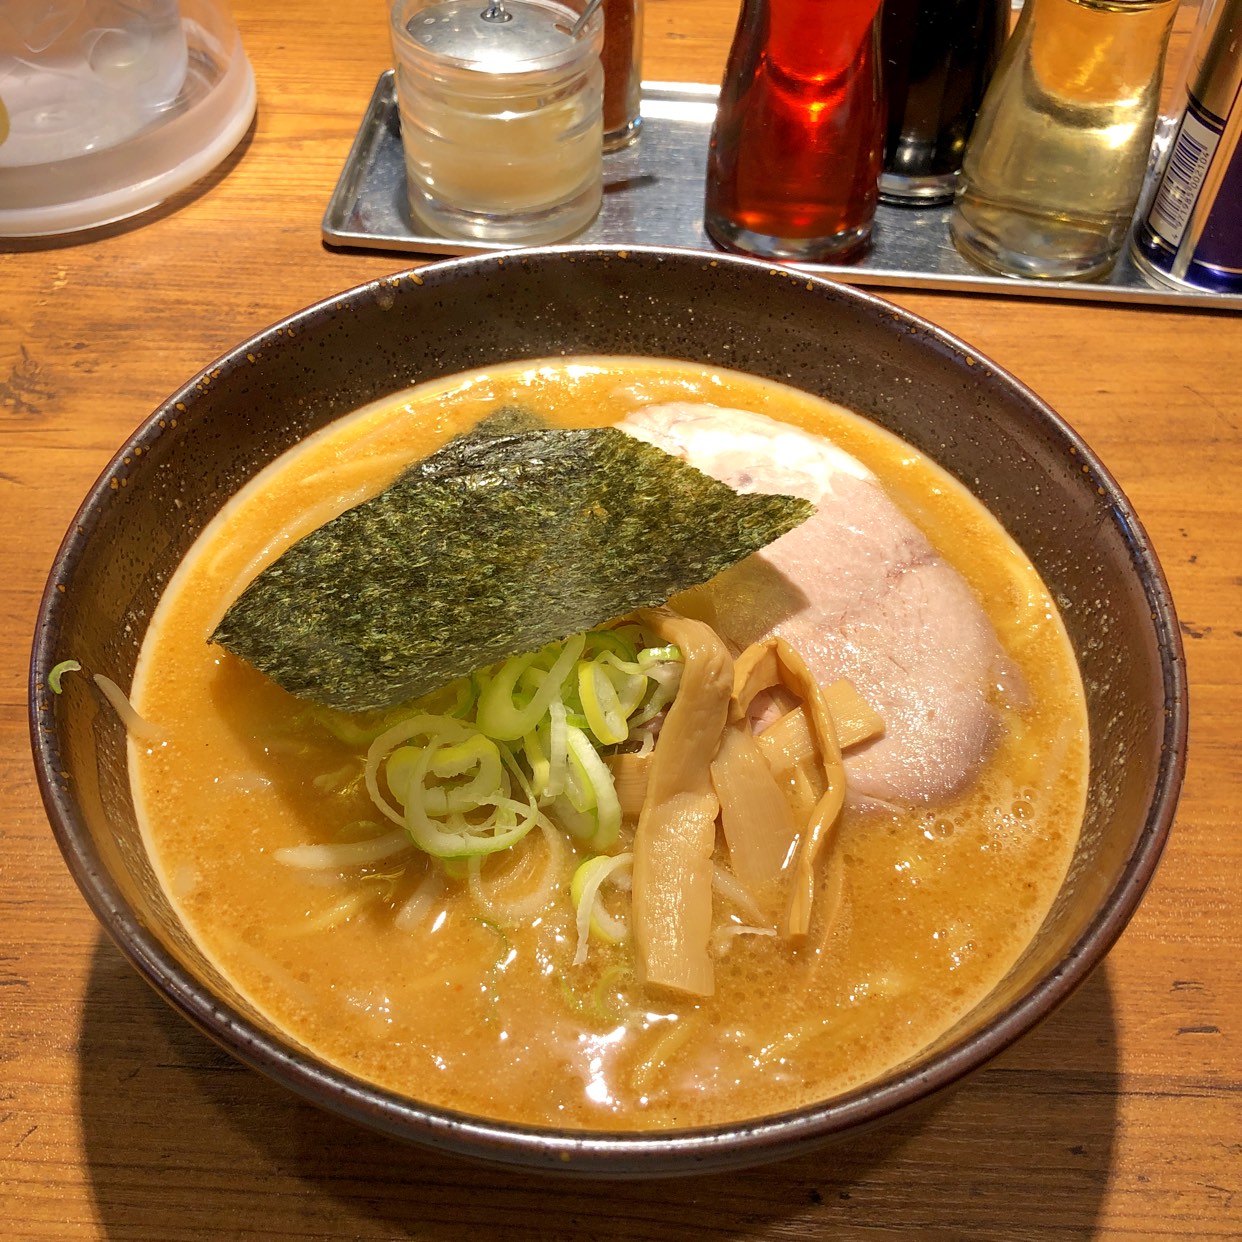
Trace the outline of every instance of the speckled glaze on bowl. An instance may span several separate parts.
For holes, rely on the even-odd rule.
[[[47,812],[71,872],[104,927],[142,974],[177,1010],[242,1060],[326,1109],[400,1138],[491,1161],[598,1176],[657,1176],[754,1164],[795,1154],[889,1119],[971,1073],[1037,1023],[1081,983],[1120,935],[1154,872],[1172,820],[1185,762],[1187,685],[1178,625],[1163,575],[1131,506],[1086,444],[1032,393],[960,341],[875,297],[797,272],[739,258],[644,248],[616,251],[567,247],[442,262],[363,285],[294,315],[216,361],[151,415],[106,469],[72,524],[51,571],[34,635],[29,718],[37,773]],[[49,669],[69,656],[128,687],[149,617],[172,572],[205,524],[244,481],[299,439],[355,408],[424,380],[499,362],[551,355],[601,353],[674,357],[752,372],[828,397],[874,418],[952,471],[994,512],[1029,555],[1062,609],[1082,670],[1089,705],[1092,771],[1086,823],[1066,882],[1035,941],[1000,986],[933,1047],[869,1087],[790,1113],[707,1129],[648,1133],[572,1132],[524,1127],[456,1114],[386,1092],[316,1061],[247,1005],[202,957],[159,890],[137,829],[127,778],[124,731],[87,678],[69,678],[60,697],[45,689]]]

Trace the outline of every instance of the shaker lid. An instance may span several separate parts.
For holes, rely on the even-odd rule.
[[[459,62],[479,71],[500,74],[530,70],[572,54],[578,42],[570,31],[578,15],[564,5],[533,0],[504,0],[503,5],[491,0],[448,0],[417,11],[405,25],[405,31],[421,49],[438,58]]]

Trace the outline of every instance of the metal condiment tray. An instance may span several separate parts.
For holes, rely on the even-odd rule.
[[[701,222],[707,142],[716,107],[717,88],[701,84],[648,82],[643,84],[641,138],[630,147],[605,157],[603,207],[590,227],[566,241],[606,246],[657,245],[714,251]],[[850,265],[797,264],[799,268],[860,285],[917,288],[1227,309],[1242,309],[1242,295],[1158,286],[1150,284],[1123,253],[1107,277],[1092,282],[1040,281],[994,276],[974,267],[956,251],[948,235],[948,205],[907,209],[881,204],[876,215],[871,250]],[[329,245],[439,255],[479,254],[512,247],[449,238],[422,232],[412,224],[406,202],[404,169],[392,72],[382,74],[322,221],[323,240]]]

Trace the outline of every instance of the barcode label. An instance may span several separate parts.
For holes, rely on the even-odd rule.
[[[1173,247],[1178,247],[1219,141],[1219,132],[1204,124],[1188,110],[1184,116],[1148,219],[1151,229]]]

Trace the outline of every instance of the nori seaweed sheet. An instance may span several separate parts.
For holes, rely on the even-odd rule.
[[[808,501],[783,495],[741,495],[673,456],[612,427],[572,430],[545,427],[522,411],[508,406],[408,470],[383,493],[349,510],[297,542],[250,584],[229,609],[211,637],[292,693],[340,710],[365,711],[403,703],[503,658],[537,648],[640,608],[662,604],[677,592],[707,580],[802,522],[814,511]]]

